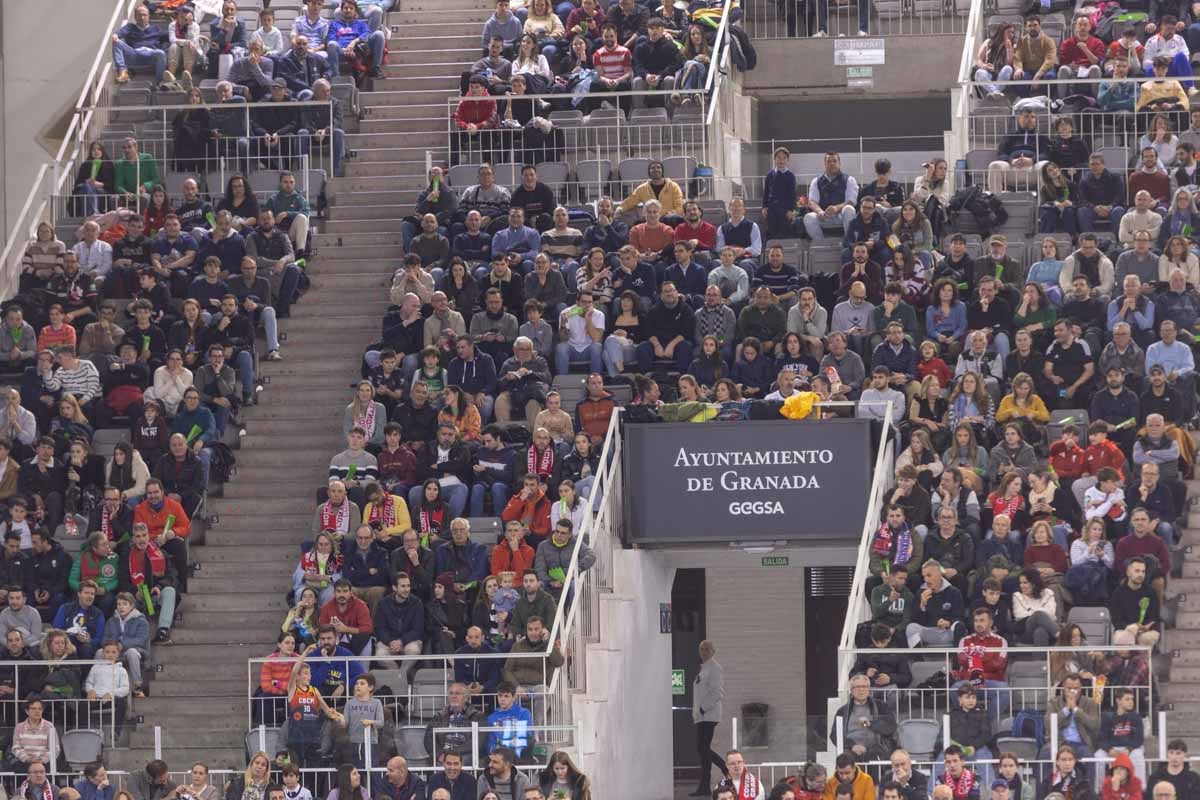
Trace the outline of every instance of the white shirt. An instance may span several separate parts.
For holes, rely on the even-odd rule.
[[[106,242],[98,239],[90,245],[84,239],[77,242],[72,248],[78,259],[80,271],[102,278],[107,276],[112,267],[112,247]]]
[[[439,479],[439,485],[443,487],[461,485],[461,481],[457,476],[451,475],[445,475]],[[435,463],[440,464],[448,460],[450,452],[450,448],[443,448],[439,445],[437,448],[437,459]]]
[[[579,306],[571,306],[560,313],[560,323],[565,318],[567,329],[567,343],[574,351],[581,351],[595,342],[588,334],[585,321],[582,313],[570,313]],[[598,330],[603,331],[605,327],[604,313],[593,307],[590,318],[593,326]]]

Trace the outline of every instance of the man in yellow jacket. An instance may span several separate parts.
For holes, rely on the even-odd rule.
[[[635,188],[631,195],[620,204],[618,212],[626,212],[632,210],[652,199],[658,200],[662,207],[662,222],[672,227],[679,225],[684,221],[682,216],[684,201],[684,195],[678,183],[665,176],[663,164],[659,161],[651,161],[648,166],[648,180]]]
[[[1026,35],[1018,41],[1014,57],[1014,80],[1028,80],[1039,81],[1048,76],[1053,79],[1055,72],[1054,68],[1057,64],[1057,48],[1055,42],[1042,31],[1040,17],[1034,15],[1026,18],[1025,27]],[[1046,91],[1039,86],[1020,86],[1019,94],[1042,94]]]

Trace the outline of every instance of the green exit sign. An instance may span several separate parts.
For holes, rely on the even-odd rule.
[[[671,690],[673,696],[681,696],[686,694],[685,677],[685,670],[681,669],[673,669],[671,677]]]
[[[761,560],[762,567],[785,567],[789,566],[789,558],[786,556],[764,556]]]

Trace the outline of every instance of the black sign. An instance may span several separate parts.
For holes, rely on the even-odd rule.
[[[860,539],[871,477],[869,420],[837,419],[819,421],[755,421],[664,424],[629,424],[624,427],[623,461],[626,527],[630,541],[640,544],[817,539]]]

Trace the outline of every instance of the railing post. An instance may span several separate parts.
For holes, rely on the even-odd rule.
[[[258,730],[258,748],[260,752],[267,752],[266,739],[266,724],[260,723]]]
[[[155,759],[162,760],[162,731],[161,726],[156,725],[154,728],[154,745]]]
[[[371,727],[364,730],[364,762],[366,766],[366,771],[365,784],[368,797],[372,796],[371,787],[371,771],[373,766],[372,739],[375,729],[373,725]]]
[[[845,721],[842,715],[838,715],[835,719],[835,738],[837,750],[840,753],[845,751],[844,737],[845,731]],[[736,743],[734,747],[736,750]],[[736,723],[735,730],[736,732]]]
[[[480,750],[479,733],[480,735],[479,727],[480,728],[478,720],[474,720],[472,723],[472,730],[471,734],[472,738],[472,760],[475,764],[476,768],[479,766],[478,761]]]
[[[731,749],[737,749],[739,745],[738,724],[738,717],[734,716],[731,721],[732,725],[731,738]],[[837,721],[839,730],[839,742],[841,738],[841,726],[842,720],[840,716]]]

